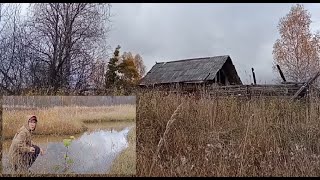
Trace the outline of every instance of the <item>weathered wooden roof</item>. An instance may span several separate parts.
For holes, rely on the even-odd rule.
[[[223,56],[207,57],[203,58],[189,59],[173,61],[156,63],[146,75],[140,82],[140,85],[162,84],[166,83],[189,82],[202,82],[206,80],[213,80],[215,77],[217,72],[221,69],[228,59],[232,62],[230,56],[225,55]],[[232,72],[240,80],[235,69]]]

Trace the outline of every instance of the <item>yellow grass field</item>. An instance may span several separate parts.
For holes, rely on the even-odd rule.
[[[45,108],[32,110],[28,109],[24,110],[23,109],[15,110],[7,110],[3,109],[2,116],[3,127],[3,131],[2,131],[4,139],[14,138],[13,137],[18,129],[27,121],[27,115],[34,114],[38,117],[38,121],[37,125],[36,130],[33,134],[50,135],[71,135],[85,131],[87,129],[85,123],[92,122],[124,121],[135,121],[136,113],[136,105],[118,105],[116,106],[86,107],[76,107],[78,106]]]

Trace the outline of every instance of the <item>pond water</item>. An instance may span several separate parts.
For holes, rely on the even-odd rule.
[[[113,127],[111,123],[107,125],[102,126],[98,124],[89,125],[89,130],[82,134],[75,135],[75,139],[68,148],[68,155],[73,162],[69,164],[68,173],[85,174],[107,174],[114,160],[122,151],[128,147],[127,135],[131,128],[133,128],[132,125],[119,125],[119,123]],[[63,143],[63,139],[70,137],[68,136],[53,137],[47,136],[38,137],[34,137],[33,140],[40,148],[46,149],[46,154],[42,156],[40,154],[30,169],[34,174],[50,174],[63,173],[65,166],[65,161],[64,156],[67,150]],[[10,173],[8,166],[8,155],[7,155],[11,140],[3,142],[3,174],[7,174]]]

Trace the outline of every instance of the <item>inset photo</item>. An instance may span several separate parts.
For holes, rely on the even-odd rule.
[[[136,96],[3,96],[2,113],[2,174],[111,174],[132,175],[136,174]]]

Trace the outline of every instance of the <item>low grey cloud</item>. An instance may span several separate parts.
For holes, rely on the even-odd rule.
[[[272,51],[274,43],[279,36],[277,26],[280,18],[287,14],[293,4],[201,4],[190,3],[182,4],[164,4],[141,3],[139,4],[112,4],[112,29],[109,35],[109,40],[110,44],[114,49],[118,44],[122,47],[121,51],[130,51],[134,53],[139,53],[143,58],[148,71],[157,62],[169,61],[181,59],[223,55],[230,55],[243,82],[250,83],[251,67],[255,68],[256,75],[258,83],[273,83],[275,79],[279,76],[272,68],[273,60]],[[315,31],[319,27],[320,9],[320,4],[305,4],[306,9],[311,13],[313,22],[311,26]]]

